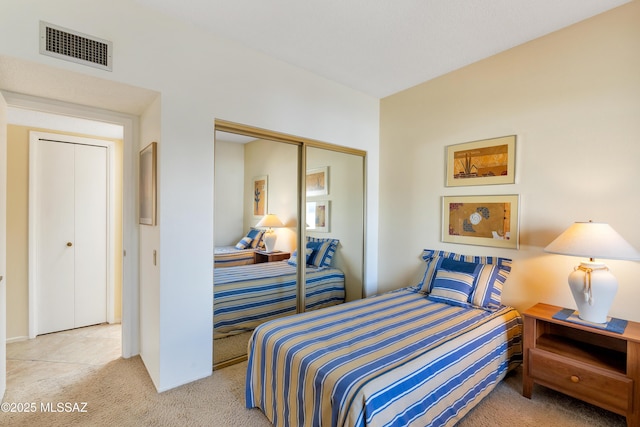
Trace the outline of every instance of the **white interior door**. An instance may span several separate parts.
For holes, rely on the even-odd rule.
[[[75,246],[75,327],[90,325],[105,322],[107,318],[107,189],[107,161],[106,148],[83,145],[75,145]]]
[[[106,322],[107,274],[107,148],[38,139],[34,152],[34,197],[35,267],[37,335],[46,333]]]
[[[74,328],[74,249],[73,244],[75,240],[74,231],[74,145],[40,140],[35,151],[36,159],[35,184],[36,192],[36,246],[35,250],[36,256],[37,309],[38,315],[37,333],[40,334]]]

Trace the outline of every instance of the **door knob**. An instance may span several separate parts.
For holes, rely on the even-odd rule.
[[[71,247],[72,246],[72,242],[67,242],[66,246]]]

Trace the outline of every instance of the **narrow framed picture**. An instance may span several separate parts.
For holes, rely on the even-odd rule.
[[[443,208],[442,217],[442,241],[445,242],[496,247],[518,249],[519,245],[519,195],[495,195],[493,196],[443,196],[442,201]]]
[[[326,201],[315,201],[306,203],[306,221],[307,223],[306,230],[320,232],[329,232],[330,226],[330,202],[325,200]]]
[[[152,142],[141,151],[140,150],[139,163],[139,223],[144,225],[156,226],[157,189],[156,185],[157,181],[156,175],[157,161],[157,142]]]
[[[268,175],[253,177],[252,197],[253,217],[261,218],[268,213]]]
[[[516,135],[510,135],[501,137],[470,142],[448,146],[447,151],[446,186],[466,186],[500,184],[510,184],[515,182],[515,155]]]
[[[319,167],[321,168],[308,169],[306,172],[306,196],[309,197],[329,195],[328,167]]]

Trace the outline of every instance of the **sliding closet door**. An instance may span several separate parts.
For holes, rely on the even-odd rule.
[[[246,357],[247,342],[255,325],[272,318],[296,314],[297,286],[296,267],[286,263],[297,247],[299,198],[298,161],[302,149],[300,145],[274,140],[267,135],[244,135],[236,133],[216,131],[214,174],[215,178],[214,189],[214,246],[219,249],[236,245],[252,228],[266,229],[257,225],[268,214],[274,214],[282,225],[271,230],[276,238],[274,252],[267,253],[259,248],[254,255],[256,264],[234,267],[221,267],[221,261],[214,270],[213,284],[214,302],[213,318],[214,330],[214,367],[220,367]],[[281,279],[278,285],[262,285],[257,281],[240,283],[239,279],[253,279],[266,273],[270,275],[290,274],[286,279]]]
[[[339,242],[330,265],[344,273],[345,300],[350,301],[362,298],[363,293],[364,271],[364,156],[321,147],[307,147],[306,158],[306,234],[309,238],[327,240],[333,239]],[[326,304],[329,304],[333,294],[327,294]]]

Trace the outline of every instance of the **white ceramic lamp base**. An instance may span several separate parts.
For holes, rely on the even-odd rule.
[[[609,271],[604,263],[594,262],[582,262],[569,276],[569,285],[575,301],[577,305],[579,317],[586,321],[597,323],[606,323],[609,310],[613,302],[618,286],[617,280]],[[589,285],[589,274],[590,276],[590,288]]]
[[[277,238],[277,236],[275,232],[271,231],[272,232],[266,232],[263,237],[263,240],[265,244],[266,252],[270,253],[274,251],[275,245]]]

